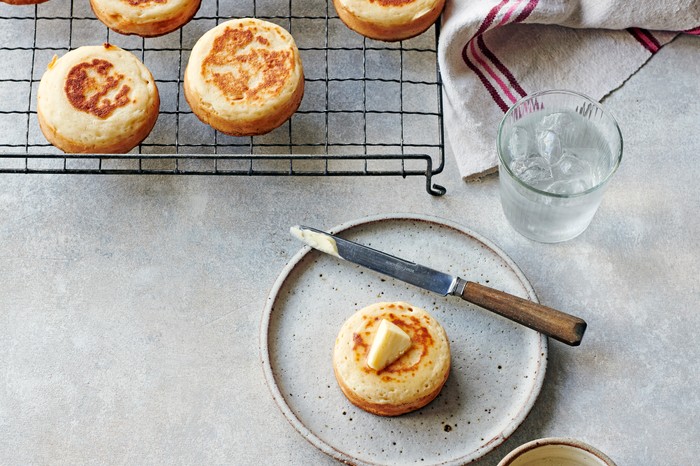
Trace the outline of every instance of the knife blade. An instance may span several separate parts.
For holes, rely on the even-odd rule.
[[[453,295],[484,308],[571,346],[579,346],[587,326],[586,322],[580,318],[517,296],[424,266],[311,227],[299,225],[290,228],[291,234],[309,246],[320,251],[421,288],[444,296]]]

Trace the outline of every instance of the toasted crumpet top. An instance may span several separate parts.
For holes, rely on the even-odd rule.
[[[395,303],[378,303],[368,306],[352,315],[343,325],[336,340],[333,357],[334,367],[347,386],[351,388],[357,395],[373,403],[404,403],[433,391],[437,385],[442,383],[450,364],[449,342],[443,328],[433,317],[424,310],[403,302]],[[398,326],[411,337],[411,346],[401,357],[380,371],[370,368],[366,363],[367,355],[382,319],[386,319]]]
[[[98,46],[84,46],[69,52],[59,59],[54,58],[41,80],[38,91],[38,107],[48,125],[59,128],[62,135],[70,140],[99,144],[128,133],[149,117],[148,109],[158,102],[157,88],[149,71],[134,55],[110,44]]]
[[[303,75],[300,57],[292,36],[283,27],[264,21],[245,17],[223,23],[204,34],[193,48],[186,70],[186,78],[192,91],[198,95],[204,105],[221,116],[239,117],[253,116],[271,111],[290,99]]]
[[[189,10],[192,0],[94,0],[99,6],[100,10],[107,15],[114,16],[120,16],[132,22],[139,23],[148,23],[154,21],[162,21],[177,18],[184,9]]]
[[[431,11],[441,0],[338,0],[347,10],[359,19],[379,25],[388,27],[413,22]]]

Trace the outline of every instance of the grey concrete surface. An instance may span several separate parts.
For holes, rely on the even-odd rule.
[[[532,283],[542,303],[581,315],[590,325],[582,346],[574,349],[552,341],[544,387],[528,418],[504,444],[475,464],[495,465],[508,451],[529,440],[550,436],[571,436],[589,443],[609,454],[620,465],[695,465],[700,454],[700,347],[698,343],[700,288],[700,136],[700,39],[683,36],[667,46],[604,103],[618,117],[625,139],[624,160],[590,228],[574,241],[548,246],[524,239],[509,227],[500,209],[496,176],[469,185],[460,180],[449,153],[445,172],[435,179],[449,190],[443,198],[428,196],[422,178],[309,178],[40,175],[1,175],[0,185],[0,464],[335,464],[303,439],[286,421],[268,393],[260,363],[258,331],[266,296],[278,274],[300,245],[288,235],[288,227],[299,222],[327,228],[366,215],[395,212],[425,213],[456,221],[490,238],[512,257]]]

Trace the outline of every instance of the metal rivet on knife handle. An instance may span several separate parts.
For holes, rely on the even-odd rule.
[[[462,299],[494,312],[569,345],[579,346],[587,326],[584,320],[549,307],[473,282],[467,282],[461,294]]]

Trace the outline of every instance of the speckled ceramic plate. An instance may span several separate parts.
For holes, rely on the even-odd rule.
[[[261,349],[264,372],[274,399],[291,424],[313,445],[336,459],[353,464],[388,465],[414,463],[424,465],[463,464],[479,458],[504,441],[526,417],[540,390],[546,369],[547,339],[542,335],[454,297],[442,297],[372,272],[304,246],[284,269],[274,285],[267,302],[261,327]],[[439,396],[430,404],[415,412],[392,418],[379,417],[356,408],[342,394],[333,375],[331,356],[335,338],[343,322],[354,312],[372,302],[403,300],[425,309],[441,322],[450,340],[452,363],[451,373]],[[491,242],[464,227],[433,217],[410,215],[395,215],[361,219],[331,229],[341,236],[434,268],[535,300],[533,289],[517,266]]]

